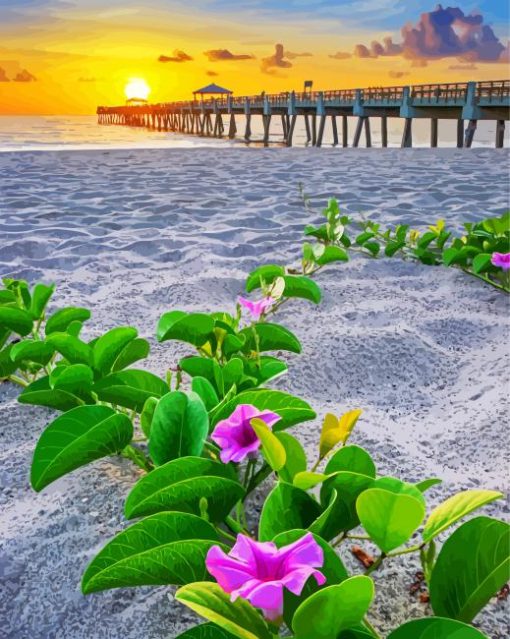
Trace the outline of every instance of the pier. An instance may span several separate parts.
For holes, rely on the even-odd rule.
[[[246,142],[261,141],[265,146],[269,145],[271,126],[274,118],[280,118],[283,132],[282,143],[292,147],[297,118],[303,118],[308,144],[319,148],[323,143],[326,120],[331,119],[334,146],[349,146],[348,117],[356,117],[356,125],[350,146],[358,147],[363,135],[367,147],[372,147],[371,118],[380,118],[382,147],[388,146],[388,118],[401,118],[405,119],[401,147],[413,147],[413,121],[419,118],[430,119],[430,147],[438,147],[438,121],[442,119],[457,120],[457,148],[471,147],[479,120],[491,120],[496,122],[495,148],[503,148],[505,121],[510,119],[510,80],[474,82],[332,90],[300,93],[296,92],[240,97],[228,96],[203,100],[110,107],[101,106],[97,108],[98,123],[102,125],[121,125],[210,137],[234,139],[238,133],[237,115],[244,117],[244,126],[240,132]],[[252,140],[252,117],[262,117],[263,135],[262,140]]]

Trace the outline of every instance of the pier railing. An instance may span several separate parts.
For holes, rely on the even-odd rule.
[[[321,146],[326,117],[332,117],[334,144],[338,144],[337,117],[342,117],[342,145],[347,146],[347,116],[359,118],[352,146],[357,146],[364,129],[367,146],[371,146],[370,117],[380,117],[382,122],[382,145],[387,146],[387,117],[398,117],[406,119],[402,146],[412,146],[412,121],[417,118],[429,118],[431,122],[431,146],[437,146],[437,119],[457,119],[457,146],[470,146],[479,120],[496,120],[496,147],[503,146],[505,120],[510,119],[510,80],[466,82],[377,87],[298,92],[263,93],[246,96],[233,96],[163,103],[109,107],[100,105],[97,110],[99,123],[139,126],[160,130],[219,137],[224,135],[224,115],[230,118],[228,137],[235,137],[237,130],[235,116],[245,116],[246,125],[244,137],[246,141],[251,141],[251,116],[262,116],[264,131],[263,143],[268,144],[270,123],[273,116],[281,117],[285,144],[291,145],[297,116],[304,116],[308,143]],[[464,121],[469,121],[468,128],[464,131]]]

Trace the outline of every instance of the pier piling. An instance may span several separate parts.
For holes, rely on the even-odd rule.
[[[379,117],[381,122],[381,147],[388,147],[388,118],[400,118],[405,121],[401,147],[412,147],[413,120],[425,118],[431,121],[430,147],[438,147],[438,120],[443,119],[456,121],[456,143],[458,148],[472,146],[477,125],[480,120],[496,122],[495,147],[500,148],[504,145],[506,120],[510,119],[510,80],[490,81],[334,90],[302,93],[293,92],[270,95],[264,94],[248,97],[228,97],[156,104],[132,104],[114,107],[97,107],[98,124],[142,127],[159,131],[168,131],[220,138],[225,134],[224,116],[229,117],[228,136],[232,140],[238,132],[236,117],[245,117],[244,138],[247,143],[252,141],[251,115],[262,116],[264,145],[269,145],[271,120],[272,116],[281,117],[284,144],[292,147],[298,117],[303,119],[307,145],[321,147],[324,143],[327,118],[331,117],[333,146],[340,145],[337,118],[341,117],[342,148],[349,146],[348,133],[348,116],[357,118],[352,145],[358,147],[364,129],[367,148],[372,145],[370,117]]]

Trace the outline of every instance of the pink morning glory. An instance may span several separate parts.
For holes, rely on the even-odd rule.
[[[279,548],[272,542],[257,542],[239,533],[236,542],[228,555],[218,546],[211,547],[206,558],[206,568],[226,593],[230,594],[232,603],[239,597],[246,599],[255,607],[260,609],[268,620],[275,621],[282,617],[283,611],[283,589],[286,588],[295,595],[300,595],[308,579],[313,576],[320,587],[327,581],[325,577],[317,568],[323,567],[324,559],[323,551],[311,533],[306,533],[302,538],[291,544]]]
[[[255,432],[250,423],[250,419],[257,418],[263,421],[270,428],[281,419],[279,415],[268,410],[260,411],[253,405],[243,404],[237,406],[229,418],[218,422],[211,436],[212,440],[221,448],[220,457],[222,462],[227,463],[231,461],[240,462],[247,457],[252,458],[256,457],[261,444]]]
[[[505,271],[510,270],[510,253],[502,253],[494,252],[491,258],[491,262],[494,266],[499,267]]]
[[[238,299],[239,304],[248,310],[255,321],[258,321],[262,315],[266,313],[274,303],[276,301],[270,297],[266,297],[260,300],[255,302],[240,296]]]

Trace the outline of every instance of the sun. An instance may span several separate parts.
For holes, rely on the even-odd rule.
[[[151,90],[145,80],[136,78],[130,79],[125,87],[125,95],[128,100],[138,99],[143,100],[147,100]]]

